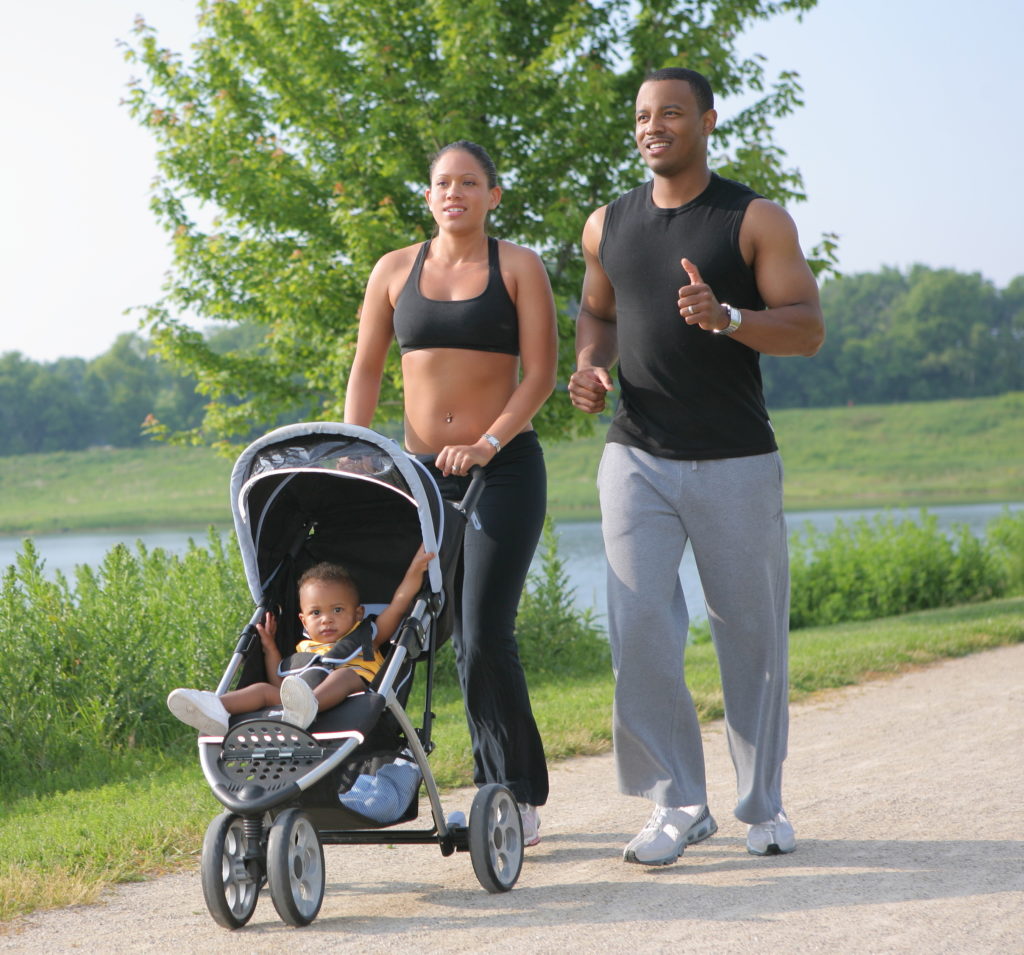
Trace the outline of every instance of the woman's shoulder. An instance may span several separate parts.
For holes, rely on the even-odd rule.
[[[387,252],[379,258],[374,268],[377,272],[390,272],[401,269],[409,270],[423,244],[422,242],[417,242],[410,245]]]
[[[543,263],[538,254],[529,248],[517,244],[508,240],[498,239],[498,243],[500,260],[503,268],[507,267],[515,269],[535,269],[539,266],[543,268]]]
[[[388,252],[379,258],[372,269],[367,286],[368,292],[372,289],[387,289],[388,298],[394,303],[401,288],[410,276],[417,254],[424,243],[420,242]]]

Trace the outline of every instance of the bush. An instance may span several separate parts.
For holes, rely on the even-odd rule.
[[[987,541],[996,559],[1000,563],[1006,580],[1007,594],[1024,594],[1024,511],[1013,514],[1007,508],[1002,515],[991,522],[987,529]]]
[[[601,626],[596,622],[592,608],[581,610],[574,605],[574,588],[570,587],[563,560],[558,555],[557,537],[552,520],[549,516],[545,522],[541,545],[540,567],[529,576],[516,621],[516,631],[522,662],[530,678],[610,671],[610,648]]]
[[[134,750],[193,747],[194,739],[165,708],[167,691],[178,685],[213,686],[219,678],[240,629],[239,611],[250,602],[237,553],[228,553],[222,539],[211,530],[206,550],[193,544],[183,557],[137,545],[134,553],[122,544],[110,550],[98,568],[77,567],[74,589],[62,573],[50,581],[32,541],[27,539],[14,565],[7,568],[0,591],[0,631],[5,637],[8,665],[0,670],[0,745],[5,757],[0,766],[0,793],[41,792],[110,780],[132,762],[124,758]]]
[[[1006,592],[1006,575],[1000,562],[964,525],[955,529],[952,538],[938,529],[937,518],[922,511],[919,522],[908,520],[897,522],[890,516],[878,516],[872,521],[862,518],[849,525],[840,520],[828,535],[822,535],[812,529],[795,537],[791,547],[791,570],[792,592],[790,622],[793,629],[886,617],[919,610],[991,599]]]

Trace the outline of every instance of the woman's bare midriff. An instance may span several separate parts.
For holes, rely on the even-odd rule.
[[[402,359],[405,413],[405,443],[408,451],[421,454],[436,453],[447,445],[474,444],[491,426],[501,413],[518,384],[519,364],[517,356],[464,349],[429,348],[408,352]]]

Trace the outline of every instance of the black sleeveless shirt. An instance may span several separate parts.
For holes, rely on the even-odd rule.
[[[518,314],[501,275],[497,240],[488,236],[489,277],[486,289],[473,299],[447,301],[428,299],[421,294],[419,284],[423,263],[430,245],[430,239],[421,246],[412,269],[395,305],[393,316],[393,326],[401,353],[424,348],[458,348],[519,355]]]
[[[690,460],[740,457],[776,451],[777,447],[764,402],[758,352],[727,336],[712,333],[685,323],[677,308],[678,289],[690,282],[679,261],[684,256],[694,263],[720,302],[747,309],[764,308],[752,271],[743,260],[739,246],[739,229],[749,202],[760,196],[746,186],[714,175],[705,191],[682,207],[665,209],[654,205],[650,181],[615,200],[606,209],[599,258],[615,290],[620,398],[606,440],[632,446],[661,457]]]

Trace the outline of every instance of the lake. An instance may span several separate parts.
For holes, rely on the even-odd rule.
[[[183,553],[191,537],[202,547],[207,531],[145,531],[132,532],[42,535],[32,538],[49,573],[61,572],[70,576],[78,564],[98,565],[107,552],[119,542],[134,546],[135,540],[142,540],[149,549],[161,548],[172,553]],[[559,555],[563,560],[577,606],[594,609],[603,623],[605,604],[605,562],[599,524],[595,522],[558,524]],[[890,513],[894,519],[918,519],[921,509],[834,510],[801,512],[786,515],[790,535],[800,533],[809,525],[827,534],[839,519],[848,524],[862,517],[870,519],[881,513]],[[967,525],[976,536],[983,537],[987,524],[1007,508],[1014,512],[1024,507],[1024,502],[1005,504],[996,503],[927,508],[945,531],[958,524]],[[706,618],[702,590],[691,551],[687,548],[680,569],[688,609],[694,621]],[[0,537],[0,566],[11,565],[22,546],[23,537]]]

